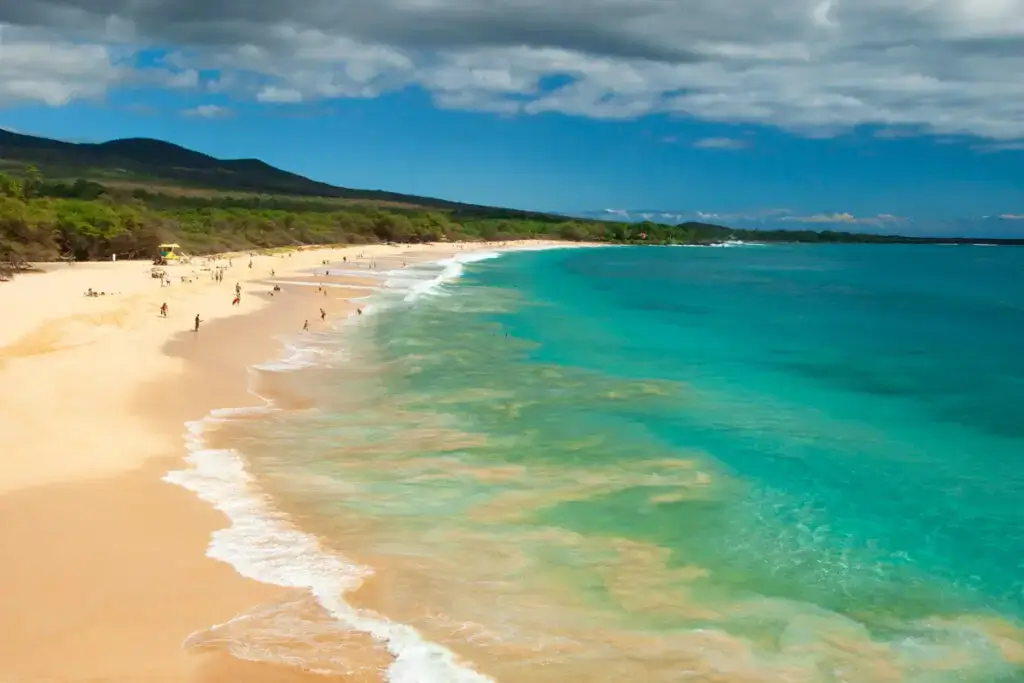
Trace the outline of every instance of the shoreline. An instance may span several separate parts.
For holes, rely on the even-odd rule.
[[[214,409],[255,403],[247,390],[249,367],[281,355],[280,334],[299,331],[304,320],[316,315],[286,306],[305,297],[312,312],[324,299],[332,317],[346,309],[335,297],[311,300],[316,289],[288,284],[278,296],[269,296],[272,269],[277,280],[307,277],[325,259],[332,263],[361,252],[382,260],[419,249],[436,261],[462,251],[454,245],[402,246],[369,245],[255,256],[249,269],[240,255],[223,282],[216,282],[197,266],[173,266],[176,272],[191,271],[193,281],[164,288],[148,277],[148,262],[89,263],[41,274],[24,274],[0,287],[0,308],[9,324],[0,334],[0,387],[8,404],[0,422],[12,448],[0,472],[0,538],[4,546],[3,579],[18,589],[0,599],[0,607],[8,617],[0,647],[0,676],[13,681],[137,681],[227,681],[380,680],[379,676],[328,677],[264,663],[255,664],[220,653],[190,653],[181,644],[190,634],[222,624],[261,604],[296,597],[296,591],[246,579],[232,566],[206,557],[211,534],[224,529],[228,519],[185,489],[160,481],[169,471],[182,469],[182,424],[202,419]],[[229,304],[235,278],[244,283],[242,306]],[[187,329],[194,309],[205,320],[197,334]],[[364,670],[387,662],[371,649]],[[96,298],[80,296],[88,288],[119,293]],[[169,302],[170,321],[156,315],[162,300]],[[496,250],[498,244],[464,244],[475,250]],[[547,247],[576,246],[550,242]]]

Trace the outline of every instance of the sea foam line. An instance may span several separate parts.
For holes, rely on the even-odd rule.
[[[257,394],[250,383],[249,391],[264,402],[263,406],[213,410],[204,418],[186,423],[187,468],[170,472],[162,479],[189,490],[227,516],[230,525],[213,533],[205,555],[233,566],[240,575],[269,584],[309,590],[327,612],[347,628],[373,636],[394,658],[386,674],[390,683],[495,683],[492,679],[459,662],[449,649],[424,639],[414,628],[350,606],[342,596],[358,587],[373,570],[349,562],[339,555],[324,550],[316,537],[295,527],[285,514],[275,510],[271,500],[248,471],[242,455],[234,450],[207,448],[203,436],[206,429],[238,417],[267,414],[277,410],[270,400]],[[404,299],[410,302],[434,292],[444,283],[463,275],[464,264],[499,257],[501,252],[473,252],[437,262],[443,269],[436,277],[412,285]],[[304,349],[290,343],[288,358],[253,369],[284,370],[313,364]],[[363,312],[370,313],[375,307],[371,303]]]
[[[309,590],[325,610],[346,628],[368,634],[383,644],[394,659],[387,671],[387,680],[393,683],[495,683],[491,679],[457,662],[454,654],[442,646],[427,641],[413,628],[352,607],[344,599],[344,594],[357,588],[373,570],[346,561],[337,555],[324,550],[316,537],[297,529],[284,514],[275,510],[269,497],[260,488],[248,471],[240,454],[233,450],[206,448],[202,436],[204,430],[213,423],[226,421],[229,412],[235,415],[267,413],[274,408],[258,408],[220,411],[201,420],[188,423],[187,441],[190,453],[186,461],[191,468],[168,473],[163,479],[192,491],[229,517],[230,526],[213,532],[206,556],[231,564],[240,575],[273,585]]]
[[[435,293],[444,283],[459,278],[464,272],[464,264],[499,258],[503,252],[491,251],[482,251],[462,254],[436,262],[439,265],[443,266],[442,272],[434,278],[412,285],[409,292],[405,297],[405,301],[412,302],[427,294]]]

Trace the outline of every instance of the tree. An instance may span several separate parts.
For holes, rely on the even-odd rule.
[[[39,196],[41,190],[43,185],[43,178],[38,168],[34,165],[28,165],[24,171],[22,184],[23,194],[25,198],[33,198]]]
[[[0,196],[4,196],[19,199],[23,197],[23,191],[21,183],[16,179],[6,174],[0,173]]]

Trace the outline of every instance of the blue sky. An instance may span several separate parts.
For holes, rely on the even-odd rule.
[[[649,0],[606,0],[545,7],[523,1],[435,0],[428,11],[414,0],[383,0],[374,4],[313,0],[303,7],[246,10],[196,0],[108,3],[107,11],[31,0],[17,13],[0,8],[0,128],[82,142],[143,135],[167,140],[220,157],[251,157],[340,186],[388,190],[519,208],[662,220],[702,219],[731,225],[941,234],[1024,236],[1024,89],[1012,74],[1024,73],[1024,7],[997,0],[940,0],[913,15],[884,0],[865,0],[856,7],[834,2],[735,0],[745,23],[718,5],[683,2],[685,13]]]

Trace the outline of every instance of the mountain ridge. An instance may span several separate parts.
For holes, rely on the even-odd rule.
[[[64,141],[0,129],[0,161],[38,165],[47,177],[82,177],[99,180],[118,175],[133,175],[141,180],[151,180],[183,184],[187,187],[239,192],[372,201],[465,212],[505,212],[510,216],[538,216],[544,213],[472,204],[437,198],[388,191],[341,187],[314,180],[300,174],[278,168],[258,158],[223,159],[167,141],[143,137],[121,138],[96,143]]]

